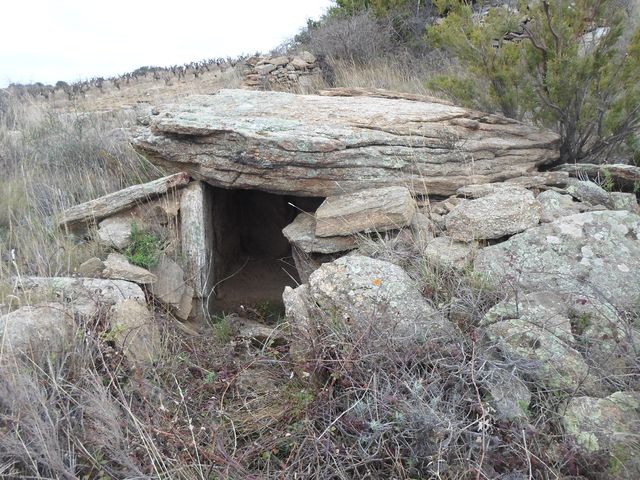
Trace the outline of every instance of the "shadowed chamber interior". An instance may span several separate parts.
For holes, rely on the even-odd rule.
[[[281,230],[290,223],[300,211],[315,211],[324,198],[301,197],[278,195],[255,190],[229,190],[212,187],[213,261],[214,284],[213,307],[214,312],[235,312],[240,305],[255,307],[268,302],[271,306],[283,308],[282,295],[285,286],[297,286],[300,282],[291,254],[291,247]]]

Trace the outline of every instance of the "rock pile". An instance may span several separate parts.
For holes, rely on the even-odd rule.
[[[315,56],[309,52],[303,51],[295,55],[283,56],[266,56],[249,58],[246,62],[248,69],[244,76],[243,87],[256,90],[299,91],[301,87],[311,84],[314,79],[320,77],[321,73]]]

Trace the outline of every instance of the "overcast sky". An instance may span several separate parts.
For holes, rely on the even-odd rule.
[[[11,0],[2,2],[0,9],[3,21],[0,30],[0,88],[12,82],[21,83],[43,82],[54,84],[57,80],[72,81],[99,76],[105,77],[128,72],[145,65],[166,66],[208,58],[235,56],[245,53],[266,52],[293,36],[305,25],[308,18],[318,19],[333,2],[329,0],[176,0],[172,1],[154,0]]]

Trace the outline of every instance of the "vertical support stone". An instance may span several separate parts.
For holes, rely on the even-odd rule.
[[[193,314],[199,318],[203,318],[208,311],[208,297],[213,284],[213,224],[211,203],[211,196],[207,185],[200,181],[193,181],[183,190],[180,202],[180,230],[182,250],[187,281],[194,289],[194,305]]]

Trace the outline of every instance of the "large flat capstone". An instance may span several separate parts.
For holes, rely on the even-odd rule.
[[[558,158],[559,136],[506,118],[436,102],[386,98],[321,96],[242,90],[221,90],[214,95],[194,96],[179,103],[160,107],[148,126],[138,128],[133,142],[136,149],[153,162],[173,172],[186,171],[193,177],[219,187],[252,189],[309,196],[326,196],[349,193],[367,188],[403,185],[421,194],[452,195],[460,186],[498,181],[520,176]]]

